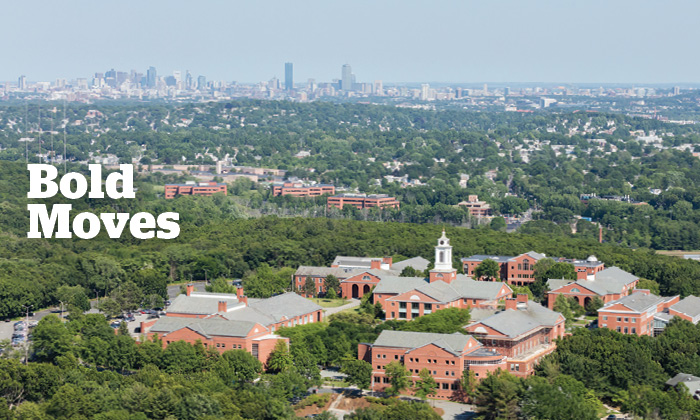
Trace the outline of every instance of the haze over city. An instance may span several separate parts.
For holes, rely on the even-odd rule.
[[[162,74],[178,70],[206,75],[210,80],[253,82],[284,77],[283,62],[293,62],[296,81],[338,79],[340,65],[351,62],[359,80],[394,82],[441,82],[464,83],[490,82],[653,83],[698,83],[700,29],[695,22],[700,13],[700,3],[691,0],[662,4],[649,1],[597,1],[575,2],[537,1],[467,2],[448,1],[436,3],[410,1],[334,3],[313,1],[300,5],[280,1],[248,2],[200,2],[165,1],[108,3],[81,1],[68,3],[33,1],[10,1],[2,7],[6,18],[0,29],[5,59],[0,74],[0,80],[15,81],[23,74],[31,81],[92,77],[95,71],[158,68]]]

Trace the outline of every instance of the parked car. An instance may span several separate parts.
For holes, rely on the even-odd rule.
[[[33,321],[29,321],[29,326],[28,324],[29,328],[37,327],[36,326],[38,325],[39,321],[31,320]]]
[[[116,329],[120,327],[121,323],[121,321],[113,321],[110,325],[111,327]]]
[[[171,301],[170,300],[166,300],[165,302],[165,306],[169,306],[171,303]]]

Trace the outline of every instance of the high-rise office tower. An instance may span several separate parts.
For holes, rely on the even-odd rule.
[[[147,75],[146,79],[148,88],[155,88],[157,85],[157,75],[156,68],[151,66],[147,71]]]
[[[285,63],[285,90],[293,90],[294,86],[293,79],[293,63],[289,62]]]
[[[26,78],[27,77],[23,75],[19,77],[18,82],[18,89],[21,90],[25,90],[27,87]]]
[[[184,80],[185,84],[184,86],[186,90],[187,88],[188,90],[193,88],[193,78],[189,70],[186,70],[185,81]]]
[[[197,88],[198,90],[202,90],[206,89],[206,77],[202,75],[199,75],[197,81]]]
[[[420,99],[424,101],[429,99],[430,88],[429,84],[422,84],[421,87]]]
[[[342,70],[341,89],[345,91],[351,91],[353,87],[353,76],[351,67],[348,63],[342,66]]]
[[[382,80],[375,80],[374,85],[373,93],[377,96],[382,96],[384,95],[383,84]]]

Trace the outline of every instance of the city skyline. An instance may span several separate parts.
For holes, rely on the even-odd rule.
[[[700,54],[695,45],[700,33],[692,18],[700,13],[700,3],[684,0],[666,4],[648,1],[634,2],[627,0],[608,2],[594,0],[575,5],[543,0],[525,2],[505,1],[498,4],[471,2],[443,2],[435,5],[422,2],[359,2],[338,20],[338,6],[315,0],[303,8],[275,0],[261,4],[204,2],[193,14],[189,3],[156,1],[146,3],[124,2],[120,8],[83,1],[76,2],[78,7],[67,9],[64,4],[33,0],[23,2],[11,1],[3,8],[8,16],[15,16],[0,28],[5,56],[10,58],[0,70],[0,81],[15,81],[22,74],[32,81],[88,77],[97,69],[145,69],[152,65],[168,73],[179,68],[215,80],[249,83],[276,77],[284,81],[284,62],[294,63],[295,81],[338,79],[338,66],[349,62],[357,71],[357,80],[382,80],[386,83],[599,83],[678,84],[699,82]],[[682,59],[683,66],[674,65],[673,60]]]

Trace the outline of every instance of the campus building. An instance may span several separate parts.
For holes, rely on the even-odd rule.
[[[479,200],[477,195],[469,195],[468,200],[458,203],[458,205],[468,209],[471,216],[476,217],[488,217],[493,215],[493,211],[488,203]]]
[[[464,399],[465,395],[460,388],[459,381],[464,371],[473,370],[477,378],[483,378],[489,373],[506,368],[506,358],[498,352],[487,349],[473,337],[459,333],[446,334],[384,330],[373,343],[359,343],[358,348],[358,358],[372,364],[371,390],[381,391],[390,386],[389,379],[386,375],[385,368],[387,364],[396,361],[402,364],[409,370],[413,387],[420,379],[419,374],[422,369],[427,369],[438,384],[435,397],[441,399]]]
[[[475,255],[462,259],[463,269],[464,273],[474,277],[475,270],[484,260],[489,259],[496,261],[500,266],[499,275],[501,280],[513,285],[521,286],[530,284],[535,281],[534,274],[534,266],[540,260],[546,258],[546,255],[532,251],[515,256]],[[581,260],[560,258],[551,258],[556,262],[565,262],[573,265],[577,274],[578,279],[584,280],[589,278],[605,268],[604,264],[596,259],[594,255],[585,260]]]
[[[335,194],[335,188],[333,185],[323,184],[316,184],[312,185],[299,181],[284,181],[286,182],[276,183],[272,185],[273,196],[282,196],[289,195],[297,197],[303,197],[318,196],[326,194]]]
[[[222,352],[232,349],[245,349],[265,364],[277,341],[282,340],[288,343],[288,339],[274,334],[281,327],[289,327],[323,321],[323,312],[321,307],[295,293],[286,293],[265,299],[256,299],[245,297],[242,287],[234,294],[195,292],[193,285],[188,285],[185,294],[179,295],[169,307],[165,317],[152,321],[141,323],[141,332],[148,338],[158,335],[165,347],[176,341],[185,341],[193,344],[199,341],[206,347]]]
[[[487,348],[497,351],[507,358],[507,370],[514,375],[524,377],[532,374],[537,363],[545,356],[553,352],[556,347],[555,340],[563,337],[565,332],[565,318],[561,313],[553,311],[535,302],[529,301],[527,295],[521,294],[514,298],[506,299],[505,310],[471,323],[466,327],[466,331],[480,341]]]
[[[352,206],[358,209],[373,208],[373,207],[386,208],[399,208],[400,204],[396,198],[383,194],[373,194],[369,195],[363,194],[338,194],[327,198],[327,207],[330,208],[334,207],[341,209],[345,206]]]
[[[190,182],[183,184],[165,184],[164,197],[167,199],[172,199],[179,195],[187,195],[210,196],[216,193],[220,193],[227,194],[227,185],[222,183],[217,183],[213,181],[205,182],[198,183]]]
[[[548,307],[552,309],[556,300],[559,295],[563,295],[567,297],[573,297],[577,300],[578,304],[584,307],[593,299],[597,297],[606,303],[616,300],[628,295],[637,285],[639,281],[638,277],[617,267],[611,267],[597,272],[590,279],[573,281],[564,279],[549,279],[548,284],[549,290],[546,294]]]
[[[668,312],[671,307],[679,302],[679,296],[662,297],[651,294],[649,290],[635,289],[629,295],[608,303],[598,310],[598,328],[608,328],[624,334],[644,335],[651,336],[655,335],[655,319],[659,318],[669,320]]]

